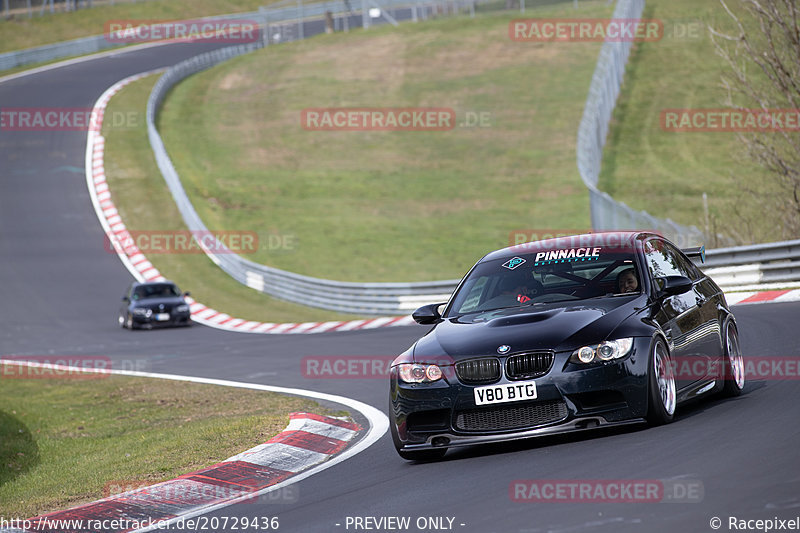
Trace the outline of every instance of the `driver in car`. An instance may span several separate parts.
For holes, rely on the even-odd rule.
[[[639,291],[638,279],[633,268],[629,268],[620,272],[617,277],[617,283],[618,293],[631,293]]]
[[[506,295],[513,295],[520,304],[529,302],[531,298],[543,292],[543,288],[540,282],[534,279],[516,278],[509,276],[501,282],[501,294]]]

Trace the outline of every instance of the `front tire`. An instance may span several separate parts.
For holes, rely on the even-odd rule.
[[[676,386],[673,368],[669,351],[663,340],[657,337],[653,343],[649,356],[648,369],[648,405],[647,420],[652,425],[660,425],[668,423],[673,420],[676,404]]]
[[[724,382],[722,393],[727,396],[735,397],[740,395],[744,387],[745,381],[745,368],[741,351],[739,344],[738,333],[735,326],[729,322],[726,333],[726,339],[724,369],[724,374],[723,378]]]

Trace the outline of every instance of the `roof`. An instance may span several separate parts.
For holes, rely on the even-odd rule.
[[[618,247],[620,243],[631,242],[638,238],[649,235],[658,236],[650,232],[636,231],[618,231],[614,232],[595,232],[559,237],[515,245],[511,246],[488,253],[481,261],[510,258],[518,255],[532,253],[537,251],[568,248],[597,247]]]

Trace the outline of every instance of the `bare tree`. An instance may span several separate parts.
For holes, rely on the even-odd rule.
[[[731,29],[709,28],[714,46],[729,68],[722,76],[722,82],[727,94],[726,105],[745,112],[756,108],[772,116],[778,114],[782,117],[795,117],[793,123],[773,123],[776,131],[738,134],[749,157],[768,171],[771,183],[753,183],[750,176],[739,176],[741,188],[753,193],[765,212],[774,215],[783,228],[780,238],[800,238],[800,134],[796,121],[800,112],[800,28],[797,23],[800,13],[796,0],[739,0],[732,10],[724,0],[719,0],[730,20],[727,26]]]

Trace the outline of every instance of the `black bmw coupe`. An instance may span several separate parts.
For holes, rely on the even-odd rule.
[[[169,281],[159,281],[157,282],[135,282],[130,285],[122,298],[122,304],[119,311],[118,322],[121,327],[130,329],[147,328],[158,326],[191,326],[190,306],[184,299],[189,293],[182,293],[174,283]]]
[[[488,253],[466,274],[447,304],[430,304],[415,311],[413,317],[419,324],[432,324],[433,328],[393,362],[390,370],[391,430],[396,450],[405,459],[435,459],[443,456],[448,448],[635,423],[663,424],[671,421],[679,405],[687,400],[716,393],[739,394],[744,386],[744,366],[739,344],[736,321],[720,288],[689,259],[705,257],[703,248],[682,251],[658,234],[642,232],[582,234],[519,245]]]

